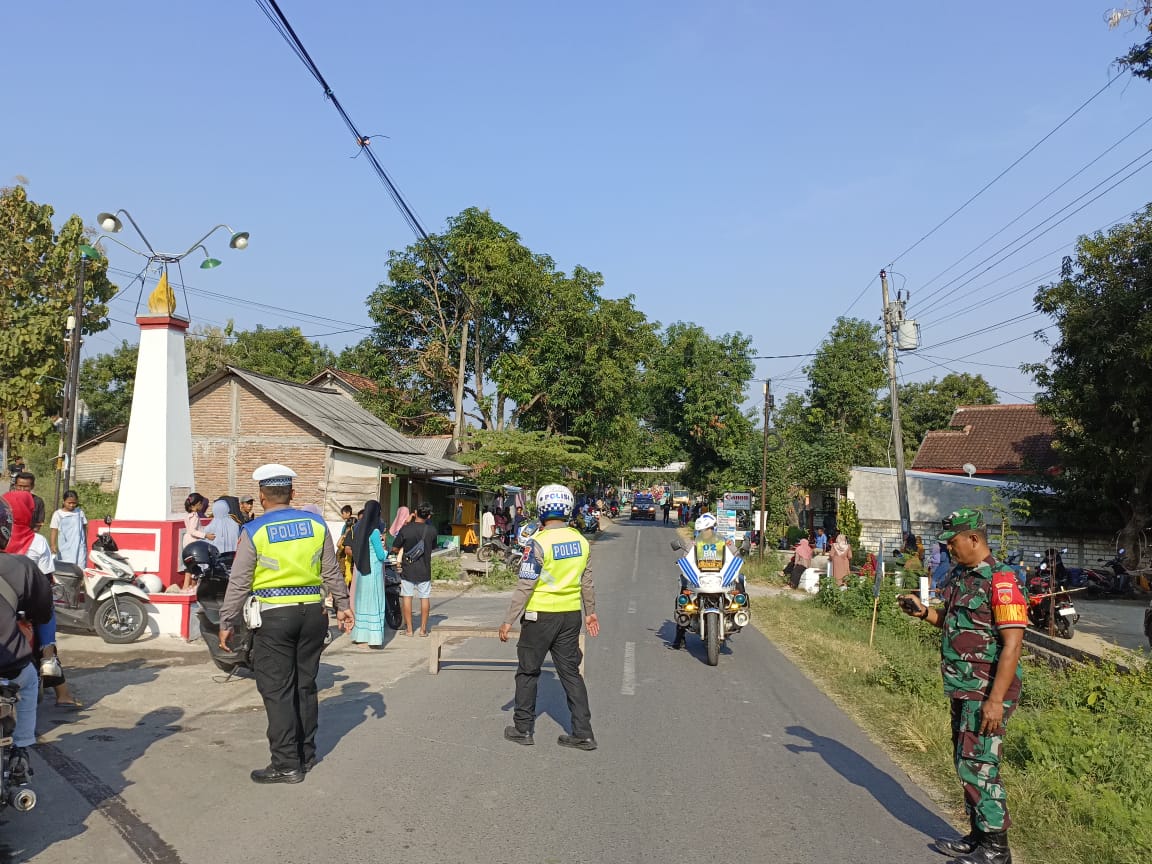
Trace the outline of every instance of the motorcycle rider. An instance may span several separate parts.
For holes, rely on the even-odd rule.
[[[16,711],[16,722],[12,737],[10,776],[12,785],[23,785],[31,773],[26,749],[35,743],[38,679],[33,653],[31,627],[20,620],[21,612],[28,625],[45,624],[53,613],[53,598],[50,580],[28,556],[5,553],[13,530],[12,512],[7,502],[0,498],[0,581],[0,666],[0,676],[19,686],[21,691]]]
[[[699,568],[705,571],[721,571],[730,559],[738,554],[735,545],[716,531],[717,521],[716,516],[705,511],[694,523],[695,535],[693,545],[688,553]],[[677,624],[674,638],[669,647],[676,651],[683,647],[688,627]],[[691,595],[693,592],[685,576],[680,574],[680,594]],[[744,594],[744,582],[742,574],[732,588],[736,591]]]

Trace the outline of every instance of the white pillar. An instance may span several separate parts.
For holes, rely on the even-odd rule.
[[[119,520],[148,520],[163,521],[183,518],[183,500],[195,488],[185,352],[185,333],[190,321],[174,315],[137,315],[141,331],[135,384],[115,518]]]

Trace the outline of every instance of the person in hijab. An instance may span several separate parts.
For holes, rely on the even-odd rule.
[[[401,506],[398,510],[395,518],[389,528],[390,542],[399,534],[400,529],[411,521],[411,516],[410,509],[405,506]]]
[[[3,495],[12,513],[12,535],[5,550],[8,554],[23,555],[32,560],[43,574],[52,581],[55,562],[47,540],[33,530],[35,501],[31,493],[24,491],[10,491]],[[56,618],[54,608],[48,621],[34,626],[34,655],[40,664],[40,672],[43,686],[54,688],[57,707],[78,711],[82,707],[69,690],[58,655],[56,641]]]
[[[351,633],[351,642],[377,646],[383,646],[385,593],[384,588],[383,563],[387,557],[380,529],[380,503],[374,500],[366,502],[363,515],[354,532],[353,550],[354,570],[351,593],[355,623]]]
[[[212,516],[211,524],[215,537],[211,542],[220,553],[236,553],[239,537],[239,526],[233,518],[229,503],[226,499],[222,498],[213,503],[211,512]]]
[[[797,544],[794,550],[793,566],[790,581],[791,587],[796,588],[799,586],[800,579],[804,571],[810,567],[813,555],[813,551],[811,546],[807,537],[803,537]]]
[[[830,551],[830,558],[832,566],[832,576],[837,586],[842,586],[849,573],[852,551],[852,547],[843,533],[837,535]]]

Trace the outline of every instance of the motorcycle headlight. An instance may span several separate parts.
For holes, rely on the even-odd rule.
[[[677,606],[684,607],[688,605],[690,598],[686,595],[682,594],[677,597]]]
[[[739,593],[734,596],[733,601],[736,605],[741,606],[746,605],[748,600],[747,596],[743,593]]]

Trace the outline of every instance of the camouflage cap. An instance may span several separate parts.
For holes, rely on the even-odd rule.
[[[982,530],[986,527],[982,512],[974,509],[963,508],[953,512],[947,517],[942,520],[943,530],[938,537],[939,542],[946,542],[955,536],[966,531]]]

